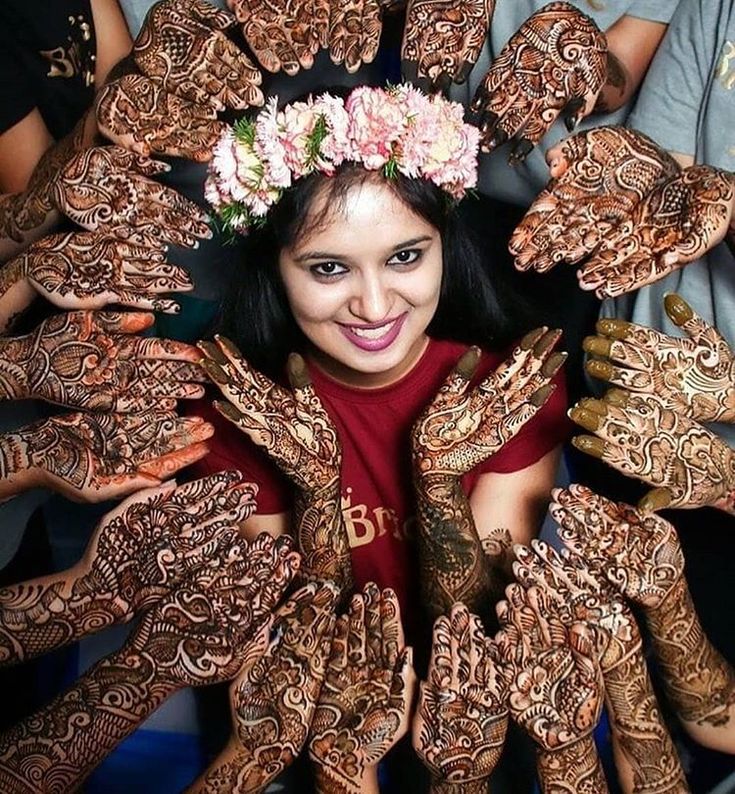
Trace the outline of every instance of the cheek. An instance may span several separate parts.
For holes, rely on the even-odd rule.
[[[332,286],[318,284],[309,279],[297,279],[291,282],[284,281],[284,285],[291,310],[296,323],[302,328],[307,325],[331,320],[342,305],[344,299],[339,290]]]

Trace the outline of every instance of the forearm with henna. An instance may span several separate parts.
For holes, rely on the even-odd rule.
[[[143,720],[153,713],[176,688],[171,682],[163,682],[156,676],[156,664],[150,654],[127,647],[98,663],[71,688],[55,699],[47,706],[0,737],[0,789],[7,794],[33,794],[37,792],[65,792],[73,790],[118,743],[133,732]]]
[[[468,781],[460,783],[450,783],[445,780],[432,777],[430,790],[431,794],[487,794],[488,790],[488,780],[482,780]]]
[[[65,164],[79,151],[94,141],[97,129],[93,111],[88,110],[69,134],[46,151],[40,159],[31,175],[25,192],[0,196],[0,259],[6,259],[20,252],[51,230],[62,216],[51,200],[53,183]]]
[[[571,792],[578,794],[606,794],[608,788],[601,764],[592,737],[587,736],[568,746],[552,751],[539,750],[537,757],[537,769],[540,785],[544,794],[567,794]]]
[[[326,485],[312,490],[300,490],[295,503],[294,516],[294,524],[296,528],[297,545],[302,556],[302,565],[299,574],[307,581],[331,581],[337,586],[343,598],[351,593],[354,585],[348,534],[341,509],[341,490],[339,477]]]
[[[678,756],[668,731],[661,717],[642,653],[638,648],[612,669],[603,672],[608,712],[621,751],[629,764],[632,777],[631,788],[627,790],[649,794],[662,794],[672,792],[685,793],[688,789]]]
[[[454,603],[461,602],[472,612],[483,614],[487,611],[487,596],[492,587],[490,566],[478,536],[468,498],[462,489],[460,478],[449,475],[417,476],[416,483],[418,537],[422,587],[427,607],[434,616],[449,610]]]
[[[680,718],[693,727],[704,729],[709,736],[720,734],[722,738],[713,740],[718,748],[732,753],[735,748],[732,725],[735,714],[735,672],[709,641],[704,632],[697,616],[685,579],[681,577],[660,605],[646,609],[646,619],[651,632],[658,662],[662,670],[667,693]]]

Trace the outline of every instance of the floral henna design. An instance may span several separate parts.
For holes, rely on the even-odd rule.
[[[326,675],[312,723],[309,739],[310,756],[317,769],[317,780],[322,782],[322,790],[336,790],[357,794],[362,791],[362,783],[369,771],[408,730],[410,705],[414,682],[411,648],[404,648],[398,601],[392,591],[380,591],[375,586],[352,599],[348,615],[341,616],[336,623],[334,641]]]
[[[222,544],[231,544],[236,537],[232,527],[249,516],[254,508],[255,486],[241,482],[237,472],[225,472],[177,488],[172,483],[136,494],[102,519],[81,562],[64,575],[26,582],[0,590],[0,665],[25,661],[113,624],[130,619],[137,612],[163,597],[190,572],[207,563]]]
[[[194,361],[199,357],[196,348],[180,342],[130,335],[149,327],[153,318],[146,314],[103,312],[70,312],[50,317],[29,335],[0,341],[0,395],[6,398],[34,398],[68,407],[94,411],[133,412],[158,409],[174,410],[177,399],[201,398],[206,375]]]
[[[147,156],[153,153],[186,158],[202,162],[211,159],[213,147],[226,127],[223,123],[217,121],[217,110],[210,105],[195,104],[166,91],[158,80],[134,73],[104,86],[96,96],[95,107],[99,131],[115,144]]]
[[[250,545],[240,538],[216,564],[214,573],[203,567],[155,608],[147,612],[132,637],[121,650],[98,663],[67,692],[56,698],[50,705],[0,737],[0,785],[4,791],[67,791],[76,789],[87,774],[170,695],[183,686],[198,686],[224,681],[236,674],[250,648],[248,641],[266,620],[298,567],[298,557],[290,549],[289,540],[261,535]],[[274,583],[266,598],[262,587],[265,581]]]
[[[415,77],[426,79],[443,88],[447,88],[450,82],[463,82],[477,60],[488,31],[495,7],[495,0],[462,0],[456,3],[449,0],[411,0],[408,5],[401,55],[404,73],[411,79]]]
[[[654,282],[700,257],[725,238],[731,222],[735,197],[735,178],[732,174],[707,166],[696,165],[685,169],[654,189],[633,211],[631,217],[605,238],[599,249],[584,265],[578,275],[581,288],[595,291],[599,298],[616,297]]]
[[[647,608],[658,606],[668,595],[683,575],[684,560],[675,530],[671,524],[656,514],[644,514],[629,505],[613,502],[580,485],[573,484],[567,489],[554,491],[550,512],[559,525],[558,534],[567,547],[581,559],[605,575],[610,583],[625,597]]]
[[[352,571],[348,537],[341,511],[341,488],[340,484],[341,448],[337,432],[311,384],[305,363],[300,356],[292,355],[287,364],[292,391],[279,386],[249,366],[229,339],[218,338],[218,345],[201,342],[200,347],[206,356],[202,365],[229,402],[214,404],[220,413],[243,430],[254,443],[262,447],[300,491],[296,507],[296,521],[299,550],[303,556],[302,575],[319,580],[330,579],[346,594],[352,589]]]
[[[533,203],[511,237],[509,248],[514,257],[517,269],[545,272],[561,261],[575,263],[596,250],[609,232],[629,217],[633,209],[659,184],[678,173],[679,167],[670,155],[642,133],[619,127],[598,127],[568,138],[549,151],[547,158],[553,179]]]
[[[613,319],[604,319],[597,322],[597,336],[585,339],[584,348],[587,352],[610,360],[591,359],[586,365],[587,371],[594,376],[634,391],[655,394],[669,403],[670,407],[699,422],[735,422],[735,357],[726,340],[715,328],[698,316],[679,295],[666,295],[664,302],[667,314],[674,323],[685,331],[688,338],[672,337],[649,328]]]
[[[260,72],[225,34],[236,22],[230,14],[214,7],[205,0],[163,0],[151,8],[135,43],[133,52],[136,64],[145,76],[158,80],[165,90],[199,105],[211,105],[220,111],[226,107],[240,109],[263,104],[263,96],[259,86],[262,80]]]
[[[0,438],[0,475],[6,487],[0,494],[4,497],[16,478],[29,472],[32,486],[45,485],[75,501],[102,501],[119,497],[148,486],[203,457],[208,452],[204,442],[214,433],[214,428],[197,417],[181,419],[171,412],[150,412],[133,415],[74,413],[47,419]]]
[[[735,452],[709,430],[671,408],[657,396],[628,394],[619,390],[610,390],[603,401],[585,399],[571,410],[570,417],[587,430],[594,432],[597,436],[575,436],[571,442],[580,450],[601,459],[622,473],[654,486],[639,502],[638,507],[646,512],[671,506],[691,508],[710,505],[731,513],[735,508]]]
[[[572,129],[579,120],[590,113],[605,82],[607,63],[607,44],[605,36],[591,19],[574,6],[564,2],[553,2],[545,6],[530,17],[504,47],[481,83],[473,101],[472,109],[481,112],[482,148],[487,152],[516,135],[517,141],[511,155],[511,162],[522,160],[543,137],[559,114],[566,108],[568,128]]]
[[[301,69],[311,69],[317,50],[329,47],[330,0],[256,0],[252,2],[244,0],[228,0],[228,4],[242,26],[244,37],[261,66],[269,72],[277,72],[282,69],[288,75],[295,75]]]
[[[349,73],[355,73],[363,63],[367,64],[373,61],[378,51],[382,26],[382,18],[383,8],[381,0],[330,0],[329,41],[330,56],[334,64],[343,64]]]
[[[564,360],[563,354],[550,354],[560,332],[539,329],[528,334],[506,362],[474,388],[469,389],[479,360],[479,351],[473,347],[462,357],[435,398],[415,423],[412,433],[413,468],[417,495],[417,511],[421,580],[427,605],[434,615],[441,614],[459,600],[475,611],[482,610],[493,584],[493,577],[476,530],[469,502],[461,487],[461,476],[502,447],[536,412],[554,389],[549,382]]]
[[[413,723],[413,746],[441,790],[444,784],[460,786],[480,782],[487,786],[487,780],[499,759],[505,739],[508,715],[507,698],[507,684],[499,667],[496,647],[485,637],[480,619],[470,613],[462,604],[453,606],[451,616],[439,616],[434,625],[432,651],[427,681],[420,684],[419,701]]]
[[[36,292],[59,308],[67,310],[88,309],[100,309],[113,303],[140,309],[175,313],[180,310],[175,301],[159,297],[161,293],[190,291],[193,285],[185,270],[166,263],[162,245],[151,244],[131,244],[105,232],[74,232],[45,237],[19,258],[19,277],[28,279]]]
[[[163,241],[186,247],[195,247],[198,238],[211,238],[206,213],[195,204],[169,188],[160,185],[148,178],[169,170],[169,166],[133,153],[116,146],[87,148],[74,156],[66,165],[53,186],[54,201],[58,209],[77,224],[90,231],[105,228],[112,232],[115,227],[127,229],[126,239],[133,242]]]
[[[295,760],[305,743],[326,670],[335,618],[336,591],[331,585],[311,583],[301,589],[278,610],[270,633],[275,638],[268,644],[268,637],[259,637],[251,644],[263,646],[250,653],[243,668],[231,686],[230,695],[234,725],[234,735],[226,749],[205,774],[199,784],[192,787],[191,792],[260,791],[278,774]]]

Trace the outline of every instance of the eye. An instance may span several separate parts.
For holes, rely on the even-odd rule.
[[[388,260],[387,264],[394,265],[405,265],[412,264],[418,260],[423,252],[421,249],[407,249],[399,251]]]
[[[318,277],[325,278],[331,278],[347,272],[347,268],[337,262],[331,261],[327,261],[311,266],[309,269],[312,274]]]

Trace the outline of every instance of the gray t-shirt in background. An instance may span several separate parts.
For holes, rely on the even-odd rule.
[[[735,2],[731,0],[683,0],[673,19],[646,78],[634,110],[628,120],[628,125],[645,133],[668,150],[694,156],[695,162],[707,164],[735,172]],[[678,336],[682,334],[669,320],[663,308],[663,297],[670,292],[680,293],[699,314],[717,327],[731,345],[735,347],[735,259],[725,243],[721,243],[704,257],[648,287],[614,300],[604,301],[601,316],[622,318]],[[735,448],[735,425],[719,425],[714,429]]]
[[[557,120],[541,142],[527,157],[524,163],[516,166],[507,165],[509,146],[505,145],[496,152],[480,156],[479,190],[485,195],[527,208],[550,178],[545,159],[545,152],[569,134],[562,120]],[[530,16],[547,4],[549,0],[497,0],[489,34],[478,61],[465,84],[452,87],[450,95],[453,100],[469,105],[492,63],[507,42]],[[594,20],[600,29],[605,31],[626,15],[650,21],[668,22],[675,10],[679,0],[577,0],[573,4]],[[601,125],[623,124],[630,109],[629,103],[610,114],[593,114],[582,121],[575,132]]]

